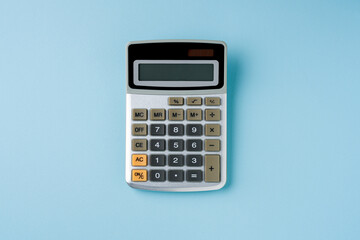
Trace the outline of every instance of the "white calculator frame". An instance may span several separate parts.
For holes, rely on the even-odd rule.
[[[158,191],[167,191],[180,192],[216,190],[221,188],[225,185],[227,177],[227,48],[225,43],[221,41],[197,40],[154,40],[150,41],[137,41],[129,42],[126,48],[126,82],[127,86],[126,101],[126,137],[125,176],[127,184],[134,188]],[[137,44],[160,43],[171,43],[202,43],[221,44],[224,48],[224,58],[223,85],[220,89],[192,90],[163,90],[141,89],[135,89],[129,86],[129,69],[128,64],[135,64],[128,62],[128,49],[130,45]],[[148,165],[144,167],[132,167],[132,154],[145,154],[149,155],[150,150],[140,152],[136,151],[132,151],[131,140],[135,138],[143,139],[160,138],[165,140],[174,139],[200,139],[203,141],[206,139],[220,139],[221,144],[221,148],[219,152],[205,152],[204,149],[200,152],[187,152],[186,149],[182,152],[169,152],[167,148],[162,152],[156,152],[156,154],[181,154],[185,156],[187,154],[216,154],[220,155],[220,182],[204,182],[204,178],[202,182],[187,182],[186,179],[182,182],[169,182],[166,178],[166,182],[155,182],[149,181],[150,175],[148,172],[148,181],[144,182],[132,182],[132,169],[145,169],[149,171],[151,169],[159,169],[168,171],[169,169],[178,170],[201,169],[204,173],[205,161],[201,167],[189,167],[185,165],[181,167],[172,167],[167,165],[160,167],[156,167]],[[149,133],[145,136],[132,136],[132,109],[143,108],[149,109],[153,108],[162,109],[166,109],[166,115],[169,109],[178,108],[185,109],[202,109],[204,114],[205,109],[214,108],[221,110],[220,121],[212,122],[204,121],[205,117],[200,121],[188,121],[185,116],[183,121],[169,121],[167,115],[165,121],[151,121],[149,116],[146,121],[136,122],[149,125],[153,123],[165,124],[166,126],[171,123],[176,124],[196,124],[215,123],[221,125],[221,135],[218,137],[211,137],[203,135],[195,138],[186,136],[178,137],[174,137],[166,135],[161,137],[152,137]],[[221,97],[221,102],[220,106],[213,107],[204,105],[205,97]],[[186,106],[186,97],[201,97],[203,102],[201,106]],[[180,106],[168,106],[168,97],[184,97],[184,105]],[[138,61],[143,61],[139,58]]]

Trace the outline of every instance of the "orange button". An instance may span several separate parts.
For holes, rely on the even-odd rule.
[[[141,169],[136,169],[132,170],[132,181],[135,182],[143,182],[147,181],[147,170]]]
[[[132,165],[135,166],[147,166],[147,155],[143,154],[133,154],[132,157]]]

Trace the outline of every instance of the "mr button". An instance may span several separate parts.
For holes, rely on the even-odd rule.
[[[151,109],[150,112],[150,119],[156,121],[166,120],[165,119],[165,109]]]

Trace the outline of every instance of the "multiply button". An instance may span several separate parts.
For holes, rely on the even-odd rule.
[[[182,97],[169,97],[168,102],[169,105],[178,105],[180,106],[184,104],[184,98]]]
[[[208,121],[220,121],[220,109],[206,109],[205,112],[205,120]]]
[[[206,97],[205,100],[205,105],[210,106],[220,106],[220,98],[218,97]]]
[[[147,155],[143,154],[133,154],[132,157],[132,165],[135,166],[147,166]]]
[[[135,136],[146,136],[147,134],[147,125],[145,124],[133,124],[132,127],[132,135]]]
[[[219,124],[206,124],[205,127],[205,135],[208,136],[220,136],[221,132],[221,128]]]
[[[202,110],[200,109],[187,109],[187,120],[192,121],[201,121],[202,119]]]
[[[220,180],[220,156],[218,155],[205,155],[205,182],[219,182]]]
[[[132,119],[135,120],[140,120],[142,121],[147,120],[147,109],[133,109],[132,112]]]
[[[150,112],[150,120],[157,121],[165,120],[166,115],[165,114],[165,109],[151,109]]]
[[[147,181],[147,170],[141,169],[136,169],[132,170],[132,181],[137,182],[143,182]]]
[[[147,140],[145,139],[133,139],[132,142],[132,150],[135,151],[146,151],[147,149]]]

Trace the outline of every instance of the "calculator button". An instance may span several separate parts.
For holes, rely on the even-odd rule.
[[[186,180],[190,182],[201,182],[203,179],[203,172],[200,170],[190,170],[186,171]]]
[[[166,109],[150,109],[150,120],[157,121],[165,120],[166,115],[165,110]]]
[[[206,97],[205,100],[205,105],[208,106],[220,106],[220,104],[221,102],[219,97]]]
[[[168,140],[168,147],[169,151],[183,151],[184,149],[184,140],[180,139],[172,139]]]
[[[168,165],[171,166],[184,166],[184,156],[182,155],[169,155],[168,160]]]
[[[165,157],[166,159],[165,155],[150,155],[150,165],[153,166],[163,166],[167,165],[165,163]]]
[[[145,124],[133,124],[132,127],[132,135],[135,136],[146,136],[147,134],[147,125]]]
[[[184,171],[182,170],[169,170],[168,173],[168,178],[170,182],[180,182],[184,181]]]
[[[205,182],[219,182],[220,180],[220,156],[218,155],[205,155]]]
[[[206,124],[205,127],[205,135],[208,136],[220,136],[221,132],[221,128],[219,124]]]
[[[206,109],[205,112],[205,120],[208,121],[220,121],[220,109]]]
[[[202,105],[202,98],[200,97],[188,97],[187,100],[187,105],[192,105],[196,106],[194,105],[198,106]]]
[[[172,121],[183,121],[184,119],[184,110],[182,109],[170,109],[168,110],[169,116],[169,120]]]
[[[189,166],[202,166],[203,162],[202,164],[202,155],[187,155],[186,158],[186,165]]]
[[[209,139],[205,140],[205,151],[220,151],[220,140],[214,139]]]
[[[187,120],[192,121],[201,121],[202,119],[202,110],[200,109],[187,109]]]
[[[184,98],[182,97],[169,97],[168,100],[168,104],[171,105],[178,105],[180,106],[184,104]]]
[[[164,170],[150,170],[150,181],[155,181],[162,182],[166,180],[166,171]]]
[[[151,124],[150,127],[150,134],[153,136],[164,136],[166,132],[165,128],[165,124]]]
[[[132,112],[132,119],[135,120],[147,120],[147,109],[133,109]]]
[[[135,151],[146,151],[147,149],[147,140],[145,139],[133,139],[132,142],[132,150]]]
[[[187,147],[187,151],[202,151],[202,140],[198,139],[194,140],[188,140],[186,141]]]
[[[141,169],[136,169],[132,170],[132,181],[135,182],[143,182],[147,181],[147,170]]]
[[[165,151],[165,140],[161,139],[151,139],[150,142],[150,150],[153,151]]]
[[[184,134],[184,125],[180,124],[169,124],[168,127],[168,134],[171,136],[183,136]]]
[[[188,124],[186,127],[186,134],[189,136],[200,136],[202,135],[202,131],[203,127],[201,124]]]
[[[147,155],[143,154],[133,154],[132,157],[132,165],[135,166],[147,166]]]

